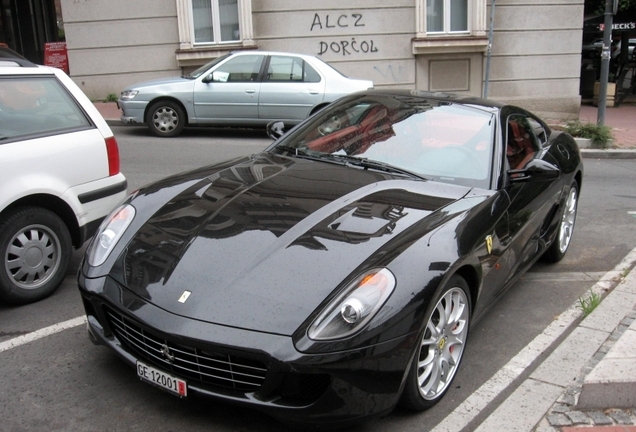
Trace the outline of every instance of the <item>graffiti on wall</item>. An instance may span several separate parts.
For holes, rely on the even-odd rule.
[[[330,42],[320,41],[319,46],[318,55],[322,55],[328,53],[338,54],[344,56],[348,56],[361,53],[363,54],[379,52],[373,39],[365,40],[357,40],[354,36],[348,39]],[[363,14],[358,13],[346,14],[342,14],[336,17],[328,14],[322,15],[315,12],[310,28],[310,32],[336,28],[359,27],[365,27]]]
[[[407,80],[405,68],[401,65],[394,65],[390,63],[385,65],[374,66],[373,69],[383,77],[387,82],[398,83],[404,82]]]

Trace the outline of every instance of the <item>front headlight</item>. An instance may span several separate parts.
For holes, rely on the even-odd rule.
[[[87,261],[89,265],[95,267],[103,264],[106,259],[109,255],[116,244],[132,221],[135,215],[135,208],[128,203],[118,208],[109,215],[100,226],[91,243],[87,252]]]
[[[384,304],[395,288],[396,282],[394,275],[386,268],[367,271],[354,280],[339,296],[334,299],[314,321],[308,329],[308,338],[315,340],[332,340],[347,337],[362,329],[375,315]]]
[[[130,100],[134,98],[139,92],[138,90],[126,90],[121,92],[120,97],[121,100]]]

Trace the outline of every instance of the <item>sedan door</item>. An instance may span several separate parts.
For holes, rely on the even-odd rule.
[[[269,59],[267,70],[261,86],[259,101],[259,118],[266,120],[289,120],[297,122],[306,118],[310,113],[312,108],[324,100],[325,79],[310,65],[301,58],[295,56],[273,55]]]
[[[197,123],[210,123],[220,119],[235,120],[258,120],[258,102],[260,87],[260,71],[265,55],[250,54],[232,56],[225,62],[215,67],[196,82],[194,89],[194,107]]]

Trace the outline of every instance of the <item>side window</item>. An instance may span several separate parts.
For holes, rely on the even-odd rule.
[[[543,147],[547,142],[547,134],[543,126],[537,121],[531,118],[528,118],[529,125],[532,129],[534,134],[538,141],[540,146]]]
[[[22,138],[53,134],[92,127],[90,122],[72,97],[54,77],[13,77],[0,79],[0,139]]]
[[[229,60],[214,70],[212,74],[212,82],[247,82],[256,81],[258,77],[264,57],[263,55],[239,55]]]
[[[300,58],[287,56],[272,56],[269,65],[265,80],[272,82],[320,82],[320,75],[308,64]]]
[[[520,115],[513,115],[508,118],[507,144],[506,151],[507,159],[512,170],[518,169],[522,169],[529,161],[533,159],[540,148],[533,132],[532,127],[527,117]]]

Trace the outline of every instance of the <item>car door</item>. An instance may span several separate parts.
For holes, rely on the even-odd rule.
[[[220,120],[258,120],[258,100],[260,88],[260,73],[265,56],[261,54],[234,55],[221,64],[214,67],[195,82],[193,97],[196,123],[209,123]]]
[[[545,243],[542,238],[548,226],[548,222],[554,216],[562,187],[562,178],[556,178],[548,180],[520,182],[514,182],[509,179],[516,174],[510,174],[505,189],[510,198],[509,217],[509,228],[511,255],[513,262],[510,278],[525,268],[539,255],[545,251]],[[542,157],[544,151],[542,145],[546,137],[545,131],[540,123],[524,113],[511,113],[506,120],[507,129],[506,144],[506,158],[505,162],[508,170],[517,170],[525,168],[529,162]]]
[[[320,75],[318,71],[301,58],[296,56],[282,55],[271,55],[269,60],[259,96],[259,118],[266,120],[283,120],[300,121],[308,116],[312,108],[324,100],[325,78]]]

